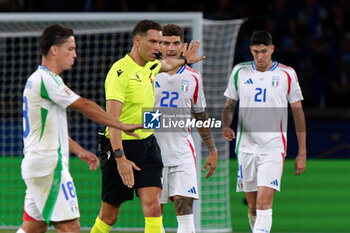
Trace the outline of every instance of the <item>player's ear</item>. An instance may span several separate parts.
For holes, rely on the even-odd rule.
[[[50,48],[49,53],[50,53],[54,56],[56,56],[58,50],[58,46],[56,45],[52,45]]]
[[[140,46],[141,38],[139,35],[137,35],[133,38],[133,42],[136,47],[139,47]]]
[[[273,45],[271,45],[271,53],[273,53],[275,48],[275,46]]]

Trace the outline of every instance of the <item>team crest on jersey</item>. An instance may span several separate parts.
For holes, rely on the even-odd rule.
[[[75,200],[73,200],[69,202],[70,204],[71,209],[73,213],[77,213],[78,211],[78,206]]]
[[[187,93],[186,92],[188,91],[189,87],[189,81],[187,80],[182,80],[181,86],[183,87],[181,88],[183,92]]]
[[[279,81],[280,78],[277,76],[273,76],[272,79],[272,86],[274,87],[278,87]]]
[[[72,95],[72,91],[67,87],[64,87],[64,91],[70,96]]]

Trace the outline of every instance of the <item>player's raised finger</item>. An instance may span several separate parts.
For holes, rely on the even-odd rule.
[[[200,46],[200,41],[196,40],[194,43],[193,47],[197,52]]]
[[[184,43],[183,52],[185,55],[188,49],[188,43]]]
[[[188,50],[192,50],[193,44],[193,40],[191,40],[189,46],[188,45]]]

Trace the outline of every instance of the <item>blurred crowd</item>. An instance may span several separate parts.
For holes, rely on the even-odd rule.
[[[298,75],[305,99],[304,106],[311,107],[350,107],[350,0],[272,0],[268,1],[238,0],[219,0],[215,1],[205,0],[165,0],[161,1],[151,0],[141,2],[133,0],[47,0],[0,0],[0,12],[123,12],[148,11],[152,12],[159,11],[202,11],[206,19],[223,20],[241,18],[248,19],[242,26],[238,37],[235,56],[235,64],[252,59],[249,50],[249,37],[254,30],[263,29],[269,31],[273,36],[274,43],[276,47],[274,57],[278,61],[294,68]]]

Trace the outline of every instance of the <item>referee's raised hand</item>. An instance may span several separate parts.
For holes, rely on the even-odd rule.
[[[192,64],[202,60],[206,58],[205,56],[199,56],[198,58],[198,52],[200,45],[200,41],[196,40],[194,43],[192,39],[190,43],[187,47],[187,43],[185,43],[183,54],[187,59],[187,62],[188,64]]]

